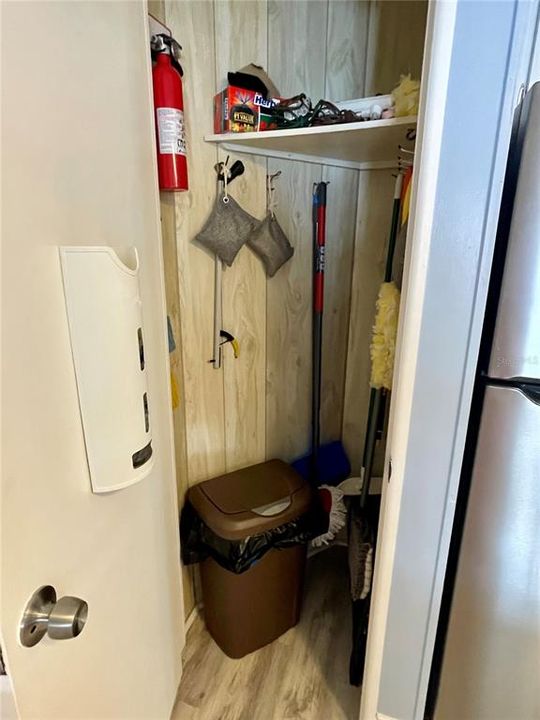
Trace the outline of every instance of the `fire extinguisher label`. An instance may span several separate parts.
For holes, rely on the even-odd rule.
[[[167,154],[186,155],[186,149],[183,111],[175,108],[162,107],[156,109],[159,146],[159,150],[160,154]]]

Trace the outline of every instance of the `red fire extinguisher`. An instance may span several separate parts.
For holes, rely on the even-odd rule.
[[[152,72],[153,80],[153,89],[156,129],[159,186],[161,190],[179,191],[188,189],[188,177],[185,136],[182,79],[183,72],[179,62],[180,46],[171,36],[160,34],[152,37],[151,44],[154,63]]]

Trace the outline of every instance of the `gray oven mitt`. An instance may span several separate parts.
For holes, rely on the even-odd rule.
[[[258,225],[249,237],[248,242],[249,247],[262,259],[266,272],[269,277],[273,277],[279,268],[288,260],[293,256],[294,250],[284,232],[273,214],[269,212],[264,219]]]
[[[209,217],[201,231],[196,235],[195,240],[220,258],[226,265],[231,266],[237,254],[259,222],[242,208],[230,195],[226,198],[223,192],[218,194],[213,208]]]

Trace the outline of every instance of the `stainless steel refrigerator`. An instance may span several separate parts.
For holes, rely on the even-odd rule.
[[[535,720],[540,718],[540,82],[527,93],[513,153],[519,153],[512,210],[509,216],[505,258],[498,289],[498,302],[490,335],[492,341],[478,379],[481,401],[473,449],[465,509],[447,625],[434,714],[435,720]]]

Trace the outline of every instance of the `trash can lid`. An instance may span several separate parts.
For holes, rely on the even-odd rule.
[[[233,540],[243,539],[250,536],[282,525],[298,517],[308,510],[312,497],[309,485],[290,465],[278,459],[274,459],[208,480],[191,488],[188,493],[188,499],[205,523],[215,532],[222,537]]]

